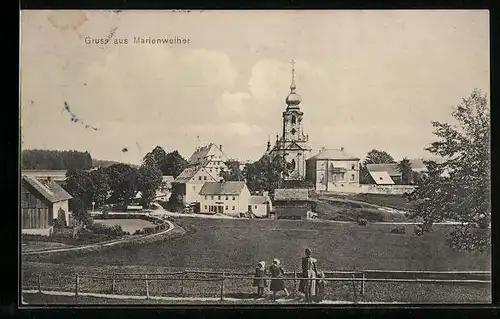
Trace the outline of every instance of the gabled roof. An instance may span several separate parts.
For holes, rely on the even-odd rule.
[[[395,183],[386,171],[369,171],[369,173],[377,185],[394,185]]]
[[[413,171],[427,171],[427,168],[423,161],[423,159],[419,158],[415,159],[410,159],[411,167]]]
[[[249,204],[252,205],[265,204],[270,200],[269,196],[252,195],[249,199]]]
[[[204,165],[209,161],[210,161],[214,154],[215,153],[219,153],[221,154],[223,158],[222,160],[224,161],[228,160],[227,156],[223,153],[220,147],[213,143],[208,144],[208,145],[196,148],[192,155],[191,156],[188,160],[188,163],[192,165],[193,164],[200,164]]]
[[[345,153],[343,149],[324,149],[317,154],[309,158],[308,160],[359,160],[359,158]]]
[[[309,190],[307,189],[276,189],[274,193],[274,200],[277,201],[305,201],[309,200]]]
[[[202,187],[199,194],[202,195],[240,195],[242,191],[246,186],[245,182],[233,181],[227,182],[206,182]]]
[[[162,176],[162,182],[167,183],[171,183],[175,180],[173,176],[169,175],[164,175],[166,176]]]
[[[195,165],[185,168],[177,177],[174,181],[174,183],[186,183],[190,181],[203,167],[200,165]]]
[[[23,175],[22,179],[26,182],[31,186],[45,198],[52,203],[54,203],[66,200],[73,198],[70,194],[63,189],[60,185],[53,181],[42,181],[36,178],[31,176]]]
[[[393,163],[395,164],[367,164],[366,167],[369,172],[387,172],[389,176],[400,176],[402,175],[398,168],[398,163]]]

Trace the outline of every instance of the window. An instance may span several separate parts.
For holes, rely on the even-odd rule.
[[[351,180],[354,181],[355,179],[355,175],[353,174],[351,174]]]
[[[291,121],[292,124],[296,124],[296,117],[294,116],[292,116]]]
[[[212,172],[212,168],[209,168],[209,172],[211,173]]]
[[[233,202],[235,200],[235,196],[233,196],[232,198]]]
[[[232,210],[234,211],[235,210],[235,206],[232,206]]]
[[[202,176],[199,176],[199,180],[202,180]]]
[[[211,199],[214,200],[214,196],[211,196]]]
[[[254,208],[257,209],[257,205],[254,205]]]
[[[207,210],[207,205],[204,206],[205,210]]]
[[[205,200],[207,200],[208,196],[205,195]]]
[[[379,177],[380,180],[383,180],[383,177]]]
[[[203,179],[206,180],[207,180],[207,176],[204,176]]]
[[[228,200],[229,199],[227,195],[225,198],[225,200]]]
[[[221,200],[221,196],[218,196],[218,200]]]
[[[356,169],[355,168],[355,164],[352,164],[351,167],[352,170]]]

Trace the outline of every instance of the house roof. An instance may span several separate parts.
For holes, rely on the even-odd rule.
[[[162,182],[168,183],[172,183],[175,180],[173,176],[169,175],[165,175],[167,176],[162,176]]]
[[[249,204],[254,205],[261,204],[265,204],[270,200],[269,196],[265,196],[253,195],[249,197]]]
[[[181,174],[177,176],[177,178],[173,181],[176,183],[186,183],[190,181],[196,174],[196,173],[202,169],[202,166],[198,165],[193,165],[195,166],[190,166],[184,169],[181,173]]]
[[[305,201],[309,200],[309,190],[307,189],[276,189],[274,193],[274,200],[277,201],[294,201],[292,200],[301,201]]]
[[[395,183],[386,171],[369,171],[369,173],[377,185],[394,185]]]
[[[359,158],[345,153],[343,149],[326,149],[321,151],[317,154],[309,158],[308,160],[327,160],[325,159],[332,160],[359,160]]]
[[[200,195],[240,195],[242,191],[246,186],[245,182],[233,181],[227,182],[205,182],[200,191]]]
[[[423,161],[423,159],[418,158],[416,159],[410,159],[411,166],[413,171],[427,171],[427,168]]]
[[[400,176],[402,175],[398,168],[398,164],[394,163],[395,164],[367,164],[366,167],[369,172],[387,172],[389,176]]]
[[[42,181],[34,177],[26,175],[23,175],[23,180],[25,181],[35,189],[45,198],[52,203],[54,203],[66,200],[73,198],[69,193],[64,190],[61,186],[54,181]]]

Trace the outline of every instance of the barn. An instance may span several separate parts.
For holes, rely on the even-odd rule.
[[[54,221],[60,213],[64,214],[64,218],[67,226],[69,221],[69,200],[73,197],[65,191],[59,184],[49,178],[45,180],[41,180],[31,176],[23,175],[21,182],[21,223],[22,233],[29,234],[44,235],[46,236],[51,235],[53,229]]]
[[[274,207],[276,219],[306,219],[310,218],[312,210],[312,203],[309,197],[309,189],[276,189],[274,195]]]

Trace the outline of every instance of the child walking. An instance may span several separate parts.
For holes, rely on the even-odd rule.
[[[318,302],[324,300],[325,294],[325,290],[326,280],[324,280],[325,276],[324,272],[322,271],[318,273],[318,278],[316,286],[316,294],[317,300]]]
[[[280,262],[278,259],[274,259],[273,262],[272,266],[270,268],[270,273],[272,278],[271,281],[270,288],[273,293],[273,301],[274,299],[275,301],[277,292],[282,291],[284,291],[288,298],[289,294],[284,284],[284,280],[280,278],[284,277],[284,271],[282,267],[280,266]]]
[[[266,285],[265,278],[265,263],[266,262],[262,261],[258,263],[258,264],[255,271],[255,275],[253,283],[253,287],[257,287],[257,296],[261,298],[264,294],[264,289]]]

